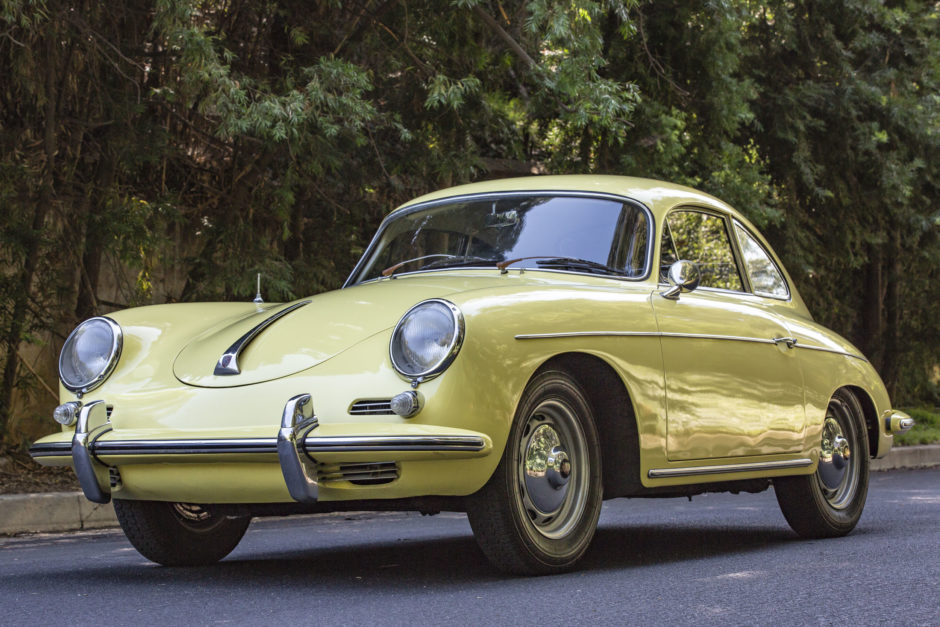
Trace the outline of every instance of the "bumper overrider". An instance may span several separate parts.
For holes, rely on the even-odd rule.
[[[347,467],[341,478],[348,481],[357,476],[357,467],[362,478],[373,480],[393,477],[380,468],[394,461],[419,461],[483,457],[492,450],[490,437],[471,431],[413,425],[399,425],[401,433],[378,434],[337,434],[335,427],[325,434],[314,412],[311,394],[300,394],[289,399],[283,410],[279,429],[274,437],[131,439],[115,438],[106,401],[96,400],[80,407],[72,442],[57,440],[39,441],[30,448],[30,455],[41,463],[52,458],[69,458],[85,496],[91,502],[104,503],[111,501],[111,489],[121,484],[118,466],[128,464],[156,464],[223,461],[252,462],[278,461],[289,495],[298,503],[314,503],[318,502],[320,484],[336,477],[321,474],[323,460]]]

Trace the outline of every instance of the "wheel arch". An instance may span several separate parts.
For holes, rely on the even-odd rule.
[[[852,385],[848,385],[843,387],[855,396],[862,408],[867,430],[870,457],[877,457],[880,429],[878,414],[874,401],[865,389]]]
[[[532,376],[548,369],[559,369],[573,377],[585,392],[592,411],[600,442],[603,477],[604,499],[614,498],[631,494],[641,489],[639,465],[639,442],[636,416],[628,389],[623,381],[611,365],[598,356],[577,352],[555,355],[541,365]]]

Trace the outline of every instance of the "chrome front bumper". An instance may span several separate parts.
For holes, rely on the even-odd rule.
[[[121,480],[116,465],[123,464],[229,461],[233,460],[270,461],[275,455],[290,496],[300,503],[316,503],[320,494],[316,455],[335,461],[338,454],[349,459],[355,465],[363,453],[375,453],[374,457],[393,457],[411,460],[476,457],[486,455],[492,447],[488,437],[471,433],[457,435],[422,433],[379,435],[316,435],[320,423],[314,413],[310,394],[301,394],[291,398],[285,405],[276,438],[129,439],[101,438],[107,434],[113,435],[105,401],[94,401],[81,407],[72,441],[37,442],[29,450],[34,459],[70,457],[84,495],[92,502],[107,503],[111,498],[111,489]]]

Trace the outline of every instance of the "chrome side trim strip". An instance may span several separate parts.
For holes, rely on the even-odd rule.
[[[830,348],[804,344],[800,343],[796,343],[795,348],[825,352],[850,357],[867,362],[868,360],[863,356],[835,349]]]
[[[570,332],[535,334],[519,334],[514,337],[518,340],[575,337],[661,337],[713,340],[737,341],[767,344],[775,344],[774,340],[770,339],[736,336],[704,334],[678,333],[668,332],[633,332],[611,331],[583,331],[579,332]]]
[[[111,499],[110,491],[105,492],[103,486],[99,483],[95,467],[103,467],[93,457],[92,448],[96,439],[111,429],[108,419],[105,401],[98,400],[83,406],[79,414],[71,448],[74,469],[80,485],[85,496],[89,501],[102,504],[108,503]]]
[[[226,375],[235,375],[240,374],[240,368],[238,364],[238,358],[247,345],[253,340],[266,328],[275,322],[293,311],[310,303],[310,300],[305,300],[287,307],[267,318],[246,333],[230,346],[220,358],[216,366],[213,374],[217,376]]]
[[[806,458],[792,460],[733,464],[679,468],[650,469],[647,476],[652,479],[661,478],[695,476],[732,473],[798,468],[802,468],[812,465],[813,460]]]
[[[547,339],[577,337],[660,337],[732,341],[748,342],[764,344],[777,344],[784,341],[788,348],[798,348],[842,355],[868,362],[863,356],[835,349],[800,343],[794,338],[787,337],[781,338],[761,338],[738,336],[665,332],[639,332],[617,331],[579,331],[575,332],[544,333],[540,334],[518,334],[513,337],[518,340]]]
[[[609,331],[581,331],[577,332],[568,332],[533,334],[521,334],[515,335],[515,340],[547,339],[554,338],[581,337],[659,337],[663,334],[659,332],[631,332]]]
[[[480,451],[486,446],[483,437],[468,436],[391,436],[382,437],[370,436],[326,437],[308,436],[305,441],[305,450],[310,454],[321,452],[398,451]]]

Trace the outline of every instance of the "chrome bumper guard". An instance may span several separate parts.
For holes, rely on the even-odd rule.
[[[276,452],[286,486],[291,497],[300,503],[314,503],[318,501],[319,482],[316,460],[310,455],[341,452],[345,453],[380,452],[469,454],[475,456],[485,451],[487,444],[482,436],[442,434],[318,436],[310,434],[319,426],[310,394],[301,394],[290,398],[283,410],[277,438],[129,440],[97,439],[112,430],[105,402],[98,400],[81,407],[70,449],[67,442],[34,445],[29,452],[36,458],[70,456],[81,487],[87,499],[98,504],[111,501],[112,467],[105,462],[109,456],[182,456],[195,455],[260,454],[269,455]],[[369,462],[353,461],[348,464],[372,466],[386,462]],[[369,469],[367,479],[375,478],[374,469]],[[335,481],[335,477],[325,476],[324,481]]]
[[[312,400],[310,394],[301,394],[290,399],[283,410],[281,426],[277,439],[277,452],[282,472],[289,492],[292,498],[301,503],[316,503],[318,496],[318,488],[315,462],[307,455],[304,444],[307,434],[318,426],[318,420],[314,414]]]
[[[90,449],[97,438],[111,430],[105,402],[100,400],[89,403],[81,408],[77,421],[71,449],[74,468],[80,485],[87,499],[92,502],[104,504],[111,501],[110,490],[105,491],[98,478],[98,469],[107,475],[108,468],[96,461]]]

